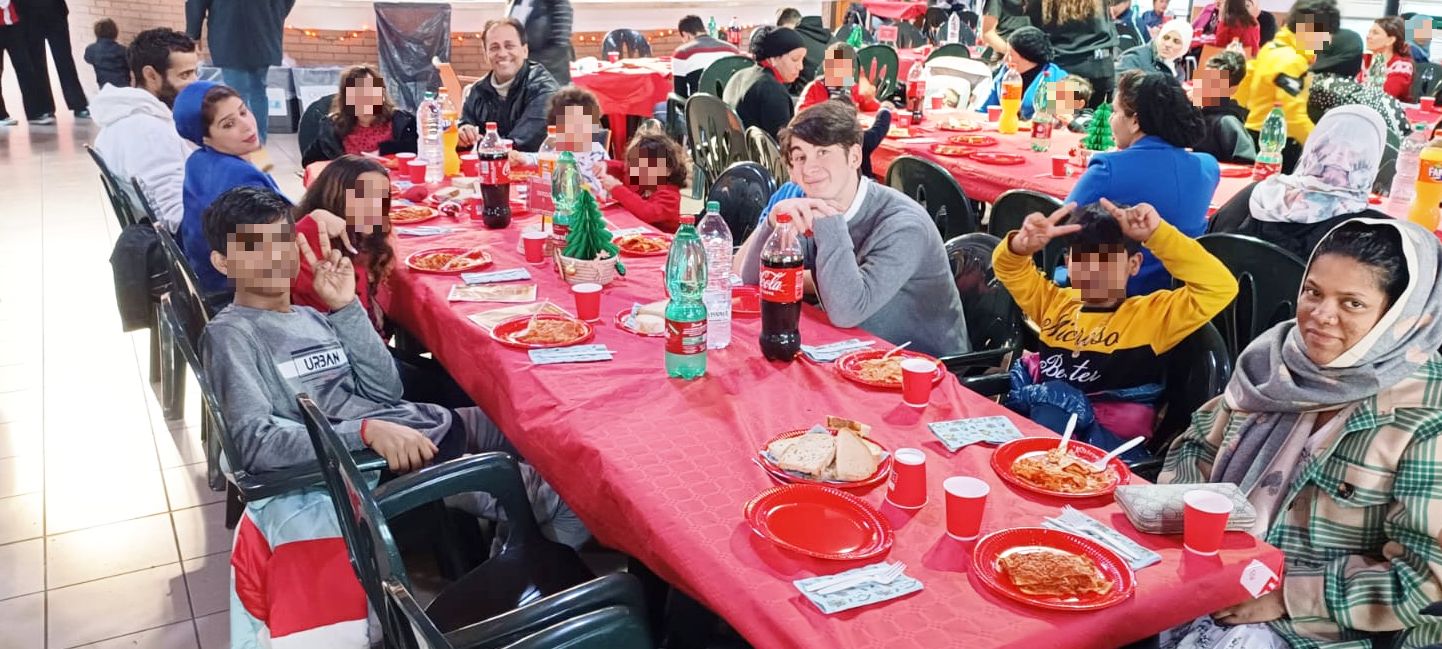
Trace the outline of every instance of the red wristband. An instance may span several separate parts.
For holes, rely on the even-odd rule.
[[[368,420],[362,420],[361,423],[359,435],[364,445],[369,446],[369,443],[366,436],[366,429],[368,424]]]

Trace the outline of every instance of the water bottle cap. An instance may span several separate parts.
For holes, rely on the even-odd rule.
[[[681,225],[695,225],[695,215],[687,213],[682,213],[680,216],[680,221]]]
[[[489,121],[485,123],[485,125],[487,130],[496,130],[498,127],[497,123],[493,121]]]
[[[708,201],[706,204],[706,212],[719,212],[719,201]]]

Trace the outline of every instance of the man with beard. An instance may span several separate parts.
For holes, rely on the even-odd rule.
[[[555,78],[540,64],[530,60],[525,27],[513,17],[489,21],[484,28],[482,41],[491,70],[490,74],[473,84],[464,102],[458,133],[458,142],[461,147],[471,148],[482,135],[487,122],[496,122],[500,137],[511,139],[517,152],[536,152],[546,136],[548,100],[559,89]]]
[[[111,172],[117,176],[126,191],[134,194],[132,178],[139,178],[159,219],[174,233],[183,216],[183,184],[185,163],[193,148],[178,135],[170,109],[180,90],[195,80],[198,61],[195,42],[182,33],[166,28],[157,28],[142,32],[133,39],[128,52],[128,61],[135,87],[106,86],[95,97],[91,106],[93,117],[102,127],[94,145]]]

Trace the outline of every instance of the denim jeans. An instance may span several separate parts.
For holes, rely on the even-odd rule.
[[[267,138],[268,114],[268,98],[266,92],[266,86],[268,67],[250,69],[232,68],[222,68],[222,78],[225,84],[235,90],[246,104],[255,118],[261,143],[264,144]]]

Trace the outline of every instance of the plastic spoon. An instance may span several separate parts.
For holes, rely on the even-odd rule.
[[[1094,462],[1080,462],[1089,468],[1094,472],[1103,472],[1111,460],[1119,456],[1123,453],[1141,444],[1146,439],[1143,437],[1135,437],[1107,454],[1102,458]]]

